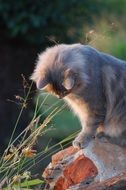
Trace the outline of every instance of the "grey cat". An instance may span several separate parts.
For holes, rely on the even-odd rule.
[[[89,46],[80,44],[67,45],[65,44],[62,44],[46,49],[46,51],[40,54],[34,71],[31,77],[32,80],[35,81],[38,89],[44,89],[60,98],[62,98],[67,102],[74,112],[78,117],[82,125],[82,129],[77,138],[73,141],[73,145],[82,148],[86,147],[95,134],[97,129],[101,126],[103,126],[104,133],[107,137],[111,137],[112,141],[120,145],[125,146],[126,144],[126,62],[122,60],[116,58],[112,56],[101,52]]]

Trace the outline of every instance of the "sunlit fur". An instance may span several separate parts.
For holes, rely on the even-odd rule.
[[[126,62],[104,53],[100,52],[93,48],[89,46],[78,44],[69,45],[61,44],[47,49],[46,51],[39,55],[37,63],[34,71],[31,77],[36,83],[38,88],[42,88],[55,95],[64,99],[76,114],[80,120],[82,127],[82,131],[74,141],[74,145],[82,148],[86,146],[91,139],[93,135],[95,135],[96,130],[100,125],[104,125],[104,133],[108,136],[113,137],[114,141],[113,142],[117,143],[122,146],[126,145],[126,138],[125,134],[126,130]],[[64,80],[71,82],[71,89],[67,90],[64,84]],[[66,76],[66,74],[69,69],[69,72]]]

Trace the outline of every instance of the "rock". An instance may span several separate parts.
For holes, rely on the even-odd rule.
[[[89,146],[87,147],[83,150],[83,154],[93,161],[98,170],[98,174],[96,179],[100,181],[102,181],[113,177],[118,175],[126,170],[126,148],[123,148],[119,146],[114,144],[110,144],[109,142],[99,142],[96,138],[96,140],[90,142]]]
[[[45,170],[42,176],[43,176],[49,186],[49,188],[47,189],[54,190],[64,190],[69,189],[74,190],[81,189],[81,187],[84,187],[89,186],[94,182],[103,182],[106,180],[118,175],[126,170],[126,149],[113,144],[111,144],[108,142],[102,142],[96,139],[94,139],[94,140],[90,142],[88,146],[84,149],[80,150],[71,146],[59,152],[52,156],[52,161]]]
[[[75,148],[71,146],[69,147],[64,150],[60,151],[54,155],[52,157],[52,163],[55,164],[57,163],[65,157],[69,156],[76,153],[76,151],[77,153],[79,149],[77,148]]]
[[[77,184],[84,180],[89,176],[94,176],[94,178],[97,174],[97,169],[91,160],[87,158],[83,155],[82,151],[78,149],[71,146],[71,147],[66,148],[66,149],[59,152],[52,156],[52,161],[45,170],[43,174],[44,179],[46,180],[50,187],[50,189],[59,190],[64,190],[68,188],[73,185]]]
[[[92,161],[87,158],[83,155],[79,155],[81,156],[78,156],[75,160],[65,167],[64,171],[63,172],[64,175],[67,180],[68,181],[72,183],[70,184],[77,184],[84,180],[85,179],[90,176],[91,177],[96,175],[97,173],[97,169],[93,163],[92,162]]]

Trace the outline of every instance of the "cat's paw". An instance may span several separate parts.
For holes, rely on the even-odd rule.
[[[82,135],[79,136],[76,138],[75,139],[72,144],[74,144],[72,145],[76,148],[83,149],[87,147],[92,138],[89,136],[82,136],[84,135],[80,136]]]

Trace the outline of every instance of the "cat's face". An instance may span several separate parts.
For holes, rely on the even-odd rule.
[[[64,70],[60,69],[60,70],[58,69],[46,68],[45,72],[44,70],[44,76],[43,74],[39,76],[39,78],[36,82],[37,88],[41,90],[41,89],[46,91],[53,95],[54,95],[59,98],[63,98],[69,94],[71,92],[75,85],[75,73],[69,69]]]
[[[60,99],[63,98],[70,93],[70,91],[65,89],[63,86],[57,88],[54,86],[52,85],[54,84],[49,84],[47,85],[42,89],[49,93],[55,96]]]
[[[62,98],[69,94],[73,89],[75,87],[76,79],[76,72],[72,70],[74,69],[69,68],[69,64],[65,64],[64,61],[57,52],[53,52],[53,48],[52,51],[46,51],[48,52],[44,54],[44,53],[39,56],[38,64],[37,65],[31,77],[32,80],[35,81],[37,88],[40,89],[44,90],[58,97],[58,98]]]
[[[76,89],[79,80],[79,83],[81,80],[82,60],[80,52],[78,51],[79,45],[59,45],[48,49],[43,53],[39,55],[39,58],[35,69],[31,77],[32,80],[35,81],[37,88],[45,90],[50,93],[57,96],[57,97],[62,98],[74,91],[75,92],[77,88]]]

